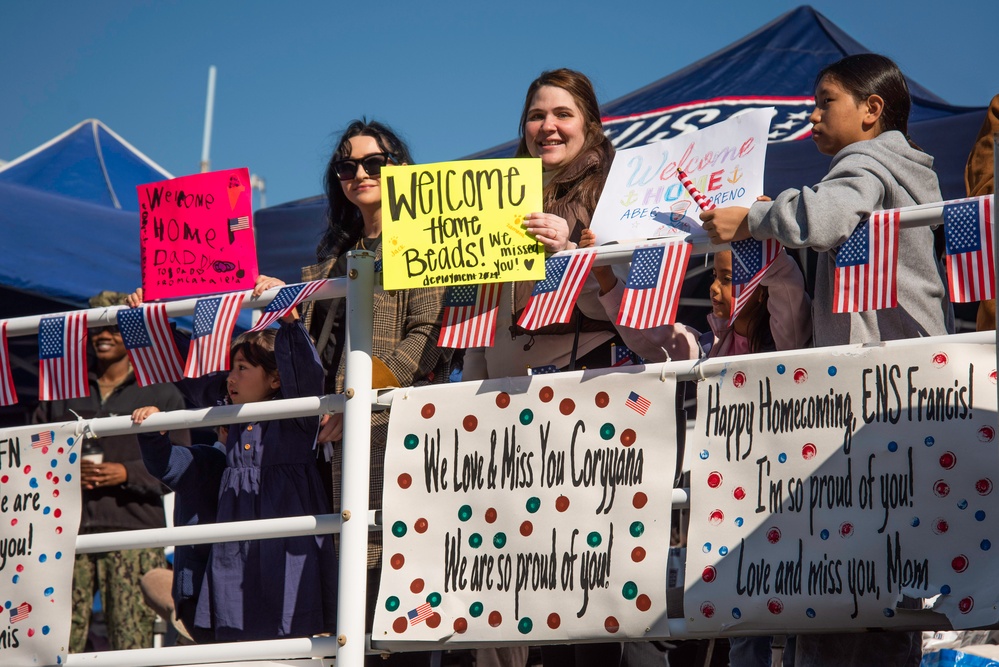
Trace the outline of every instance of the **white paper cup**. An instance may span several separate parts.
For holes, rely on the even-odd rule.
[[[95,464],[101,464],[103,461],[103,453],[96,453],[94,454],[87,454],[81,456],[81,460],[87,461],[91,462]]]

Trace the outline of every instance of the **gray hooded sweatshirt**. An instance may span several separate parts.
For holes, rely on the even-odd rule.
[[[898,208],[941,201],[941,195],[931,156],[912,148],[900,131],[888,131],[873,139],[854,143],[842,149],[834,156],[828,174],[815,187],[783,191],[773,202],[756,202],[750,209],[748,223],[752,236],[757,239],[774,238],[789,248],[811,247],[818,252],[816,283],[813,304],[814,345],[819,346],[876,342],[914,337],[943,335],[953,331],[953,316],[940,265],[935,256],[933,232],[928,226],[900,230],[897,278],[898,307],[874,311],[834,314],[832,310],[836,253],[860,222],[877,210]]]

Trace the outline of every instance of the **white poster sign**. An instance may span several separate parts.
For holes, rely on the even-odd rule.
[[[76,441],[75,428],[71,423],[0,430],[0,605],[0,664],[9,666],[61,664],[65,662],[71,622],[72,576],[81,502],[78,455],[73,446]]]
[[[677,177],[677,169],[683,169],[697,188],[717,206],[750,206],[762,192],[768,133],[774,107],[748,111],[706,128],[654,143],[617,151],[591,223],[599,244],[640,239],[690,235],[695,242],[708,240],[700,226],[700,210]]]
[[[638,367],[624,371],[589,371],[417,388],[394,400],[386,448],[383,523],[384,544],[382,577],[372,637],[378,641],[470,643],[505,641],[538,642],[593,638],[609,641],[644,636],[657,621],[666,619],[665,578],[670,529],[671,490],[676,458],[675,381]]]
[[[940,595],[936,608],[947,614],[955,629],[989,625],[999,620],[999,592],[993,547],[999,544],[999,514],[993,493],[998,478],[995,345],[947,343],[943,338],[938,345],[832,349],[828,355],[794,353],[760,359],[746,357],[704,367],[707,378],[699,384],[696,430],[687,445],[691,452],[691,512],[686,566],[685,611],[691,630],[816,628],[877,626],[896,614],[901,595],[922,599]]]

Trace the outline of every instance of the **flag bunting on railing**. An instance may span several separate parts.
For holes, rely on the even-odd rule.
[[[65,400],[89,396],[89,386],[86,349],[88,339],[87,330],[87,311],[81,311],[63,315],[41,318],[38,329],[39,359],[39,401]]]
[[[271,301],[265,308],[259,320],[249,331],[256,331],[264,329],[289,314],[304,300],[326,284],[328,280],[318,280],[305,283],[299,283],[282,287]]]
[[[193,378],[217,371],[228,371],[230,367],[229,353],[232,333],[239,314],[241,304],[244,297],[243,293],[234,293],[214,297],[198,299],[195,306],[192,338],[183,377]]]
[[[653,247],[640,247],[635,250],[617,318],[617,325],[640,329],[646,329],[674,323],[681,290],[691,252],[691,245],[684,242],[677,242]]]
[[[17,403],[17,396],[12,374],[10,356],[8,347],[7,332],[7,321],[0,322],[0,406],[9,406]]]
[[[138,308],[120,309],[117,314],[118,325],[139,386],[179,381],[183,376],[184,363],[174,338],[167,314],[165,304],[149,304]]]
[[[596,250],[582,250],[567,256],[551,257],[546,260],[545,279],[537,282],[518,322],[519,326],[528,331],[538,330],[547,325],[557,323],[565,323],[570,321],[573,309],[596,258]]]
[[[449,286],[445,291],[442,324],[438,341],[438,347],[457,348],[489,347],[493,345],[495,338],[495,328],[497,308],[502,285],[498,282],[489,284]]]
[[[985,196],[958,202],[945,204],[943,208],[944,229],[946,242],[946,263],[950,297],[951,301],[957,303],[972,302],[995,298],[995,264],[992,229],[992,196]]]
[[[859,312],[897,307],[896,275],[898,259],[899,210],[875,211],[869,219],[862,221],[847,240],[837,250],[835,262],[833,313]]]
[[[732,253],[732,303],[729,324],[734,323],[767,272],[784,247],[774,239],[759,240],[751,239],[730,242]]]

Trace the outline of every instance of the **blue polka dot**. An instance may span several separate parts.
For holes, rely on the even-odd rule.
[[[927,436],[924,440],[924,443],[926,447],[932,447],[935,443],[935,439],[931,436]]]
[[[975,512],[975,519],[980,522],[982,521],[986,518],[986,514],[983,510],[979,510]]]
[[[48,635],[50,631],[50,627],[46,625],[42,626],[41,630],[43,635]]]
[[[743,518],[741,517],[736,517],[734,521],[735,525],[738,527],[742,527],[744,522]]]
[[[721,556],[724,556],[728,554],[729,550],[727,546],[721,546],[718,551]]]
[[[70,482],[72,479],[72,475],[70,474],[66,474],[64,477],[64,481],[66,482]]]
[[[963,510],[967,509],[968,505],[968,501],[965,499],[961,499],[957,504],[958,509]]]
[[[920,521],[919,517],[913,517],[911,521],[912,528],[913,527],[917,527],[920,525]]]
[[[52,459],[50,463],[50,467],[55,468],[58,466],[58,460],[56,459]]]
[[[783,464],[787,461],[787,457],[786,453],[781,452],[778,456],[778,461]]]
[[[941,586],[940,590],[940,594],[945,595],[949,595],[951,591],[951,587],[950,586],[945,584],[945,585]]]
[[[829,376],[835,376],[837,373],[837,368],[834,366],[830,366],[827,371]]]
[[[887,446],[887,449],[891,452],[895,452],[898,450],[898,446],[897,442],[893,441],[890,441]]]
[[[980,545],[981,549],[981,550],[986,551],[990,550],[991,546],[991,542],[987,539],[983,539]]]
[[[830,534],[828,529],[822,529],[820,532],[820,537],[823,541],[828,539]]]
[[[707,542],[702,545],[702,552],[705,553],[710,553],[712,549],[712,544],[709,542]]]
[[[47,560],[47,555],[45,554],[41,554],[39,557],[39,562],[42,563],[46,562]]]
[[[46,506],[47,507],[43,508],[43,513],[44,515],[48,515],[50,513],[51,509],[50,507]]]
[[[39,486],[37,479],[37,478],[32,477],[29,482],[29,486],[34,489],[38,488]]]
[[[895,614],[895,610],[888,608],[884,608],[883,611],[884,616],[888,618],[892,618]]]
[[[71,463],[75,463],[77,459],[77,454],[76,452],[72,452],[69,457],[69,462]]]
[[[10,609],[12,605],[11,601],[7,600],[4,604],[5,609]]]
[[[50,596],[54,593],[54,589],[53,587],[49,587],[44,590],[44,595],[46,596]]]
[[[732,609],[732,617],[735,619],[740,619],[741,617],[741,610],[737,607]]]
[[[15,574],[12,578],[12,583],[17,584],[19,581],[19,575],[17,575]]]
[[[782,375],[786,372],[786,368],[784,364],[778,364],[776,368],[777,372]]]
[[[816,613],[814,609],[812,608],[807,608],[805,612],[807,617],[810,618],[814,618],[816,617]]]
[[[62,553],[61,551],[57,551],[55,554],[55,558],[58,560],[62,558]]]
[[[709,453],[707,449],[702,449],[700,453],[699,454],[699,458],[702,460],[707,460],[709,457]]]

